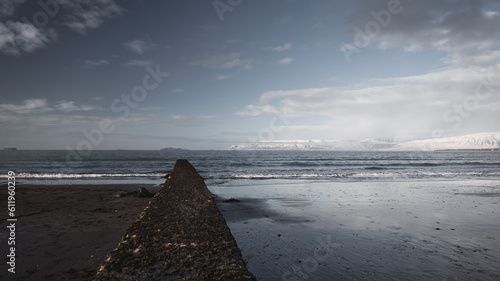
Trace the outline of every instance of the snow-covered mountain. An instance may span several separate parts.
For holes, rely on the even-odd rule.
[[[398,144],[388,150],[402,151],[406,150],[452,150],[485,149],[489,149],[500,148],[500,133],[480,133],[476,134],[472,134],[463,136],[432,139],[417,140]]]
[[[282,141],[274,141],[250,143],[230,146],[229,150],[345,150],[380,150],[390,148],[399,143],[392,139],[367,139],[362,141],[352,140],[304,140]]]
[[[485,149],[500,148],[500,133],[480,133],[456,137],[452,137],[433,139],[412,140],[387,138],[379,139],[367,139],[359,141],[353,140],[301,140],[279,141],[273,141],[250,143],[230,146],[227,150],[340,150],[344,151],[349,150],[366,150],[389,151],[436,150],[467,149]]]

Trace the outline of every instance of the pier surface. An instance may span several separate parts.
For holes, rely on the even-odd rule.
[[[98,271],[94,280],[255,280],[254,276],[247,270],[240,251],[223,217],[217,208],[210,193],[201,177],[190,163],[186,160],[177,160],[170,176],[137,219],[124,234],[119,244],[109,255]]]

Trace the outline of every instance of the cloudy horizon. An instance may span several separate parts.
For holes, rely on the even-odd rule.
[[[343,2],[278,0],[274,1],[179,1],[47,0],[38,2],[21,0],[0,0],[0,121],[2,128],[0,147],[17,147],[21,149],[64,149],[73,150],[186,148],[191,149],[222,149],[233,145],[259,141],[325,139],[407,138],[434,138],[486,132],[500,132],[500,60],[500,3],[496,1],[459,1],[364,0]]]

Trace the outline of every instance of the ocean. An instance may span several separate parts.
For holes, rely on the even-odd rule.
[[[163,183],[163,178],[173,167],[177,159],[188,159],[205,179],[208,185],[215,185],[238,179],[258,180],[275,179],[287,179],[345,181],[406,180],[440,180],[489,179],[500,180],[500,151],[484,151],[396,152],[324,151],[168,151],[122,150],[96,151],[78,161],[71,159],[67,161],[68,152],[55,150],[26,150],[10,151],[2,150],[0,154],[0,180],[6,181],[8,171],[15,171],[17,183],[26,184],[62,185],[69,184],[114,184],[119,183],[150,184]]]

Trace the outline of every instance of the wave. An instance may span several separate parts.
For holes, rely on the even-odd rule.
[[[456,166],[498,166],[500,163],[494,162],[452,162],[448,161],[438,162],[401,162],[391,163],[385,160],[377,161],[368,161],[355,159],[353,160],[349,160],[337,162],[332,160],[320,162],[305,161],[303,162],[282,162],[280,161],[268,163],[233,163],[229,166],[238,167],[248,167],[271,166],[296,167],[302,168],[305,167],[362,167],[368,165],[373,165],[368,167],[369,168],[375,167],[384,169],[384,167],[433,167]]]
[[[381,167],[374,166],[370,167],[365,167],[365,170],[383,170],[386,168]]]
[[[164,177],[166,173],[134,173],[112,174],[75,174],[53,173],[19,173],[14,177],[18,178],[31,179],[54,179],[87,178],[119,178],[140,177]],[[7,178],[7,175],[0,175],[0,178]]]
[[[211,175],[207,175],[203,177],[206,179],[279,179],[308,178],[347,178],[353,175],[351,174],[317,174],[311,173],[313,174],[233,174]]]
[[[390,179],[419,178],[423,179],[430,178],[447,178],[480,177],[500,177],[500,171],[455,171],[451,172],[437,171],[420,171],[390,172],[383,168],[376,166],[364,168],[366,172],[325,173],[303,172],[294,173],[292,172],[258,173],[234,173],[226,172],[212,173],[205,171],[199,171],[200,175],[206,179],[220,180],[255,179],[259,180],[272,179],[323,179],[327,180],[332,179]],[[165,176],[165,173],[153,172],[148,173],[90,173],[86,174],[68,173],[19,173],[15,175],[17,179],[83,179],[138,178],[161,178]],[[0,177],[5,179],[9,176],[5,174]]]
[[[256,174],[214,174],[204,175],[205,179],[223,180],[240,179],[336,179],[340,178],[359,179],[388,179],[395,178],[393,179],[402,178],[447,178],[470,177],[481,177],[500,176],[500,172],[493,172],[384,172],[362,173],[302,173],[290,174],[286,173],[272,174],[254,173]]]

